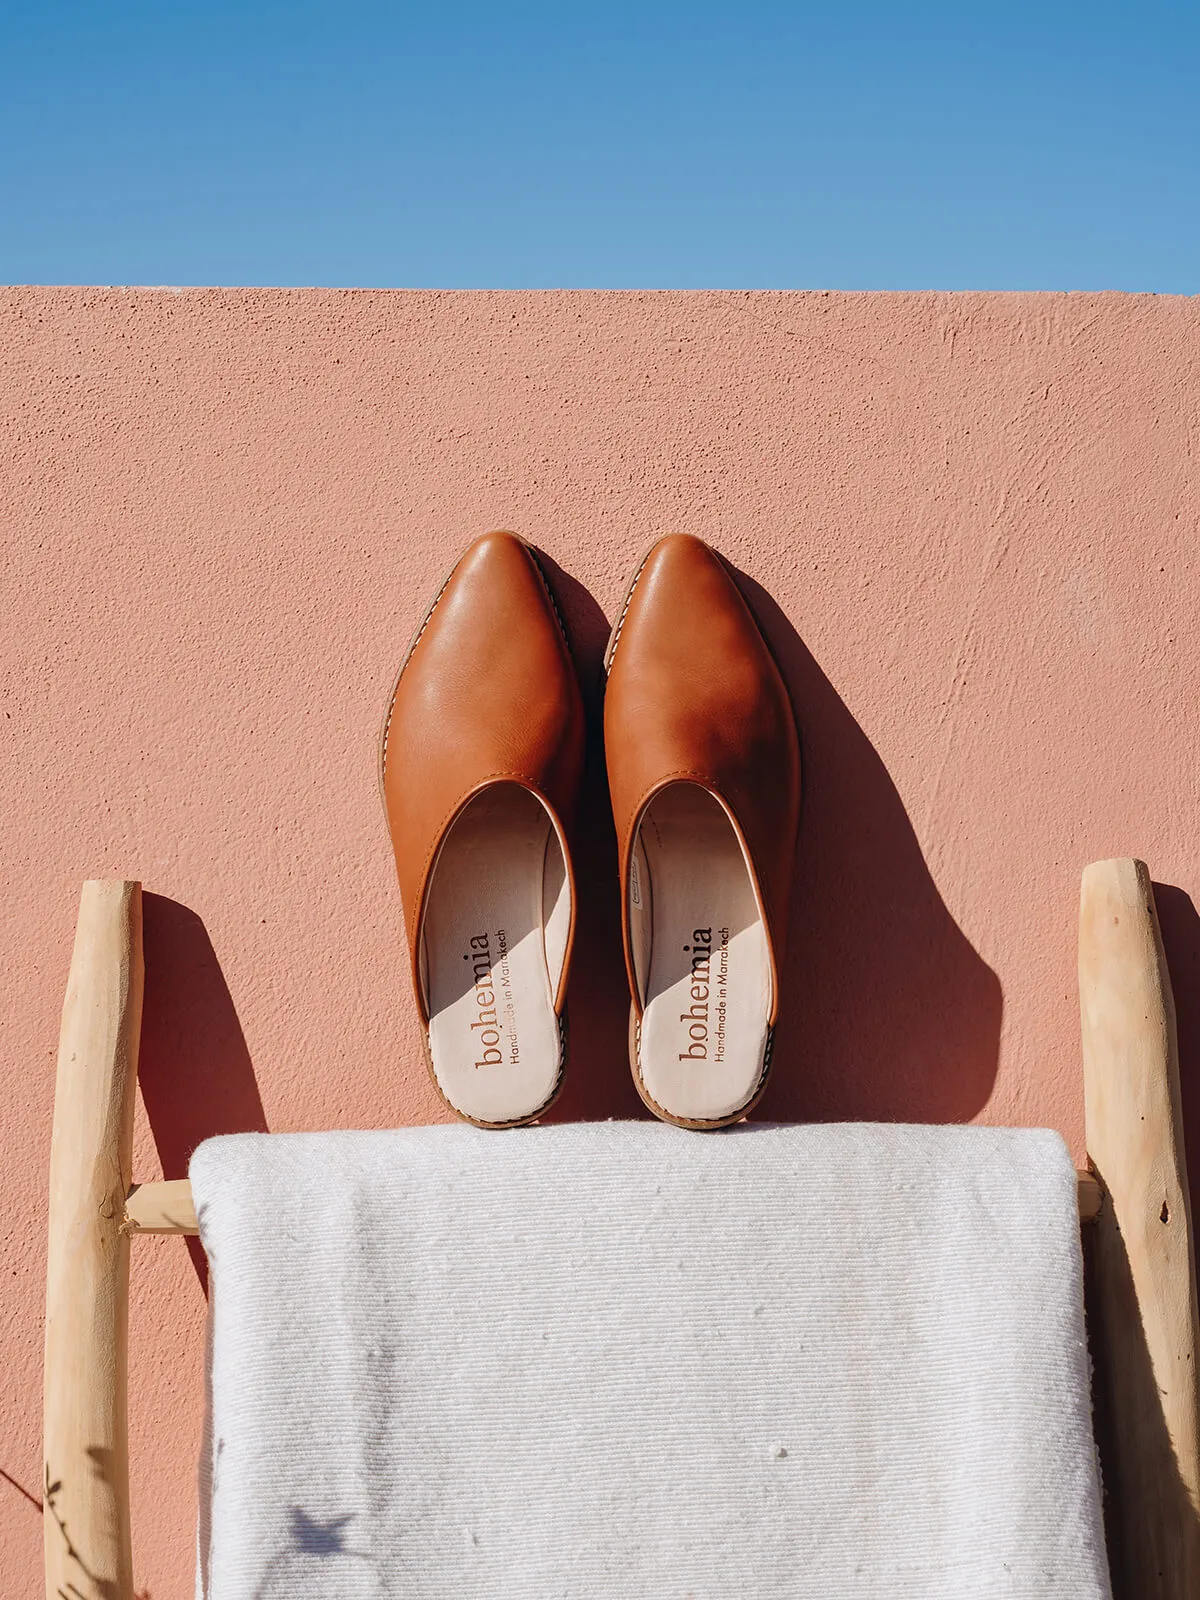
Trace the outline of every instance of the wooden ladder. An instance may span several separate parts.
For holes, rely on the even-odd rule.
[[[1200,1405],[1196,1280],[1181,1112],[1174,1008],[1149,873],[1139,861],[1120,859],[1092,864],[1083,874],[1078,940],[1088,1170],[1078,1174],[1097,1423],[1104,1477],[1106,1530],[1116,1600],[1196,1600],[1200,1595]],[[126,1409],[129,1240],[134,1233],[196,1233],[196,1219],[188,1180],[135,1185],[132,1180],[132,1126],[143,988],[141,888],[135,881],[89,881],[83,889],[60,1035],[51,1155],[44,1393],[45,1571],[48,1600],[133,1600]]]

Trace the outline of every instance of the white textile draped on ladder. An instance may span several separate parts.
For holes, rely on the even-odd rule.
[[[863,1125],[742,1128],[706,1137],[651,1123],[599,1123],[488,1133],[465,1127],[311,1135],[236,1135],[203,1144],[190,1168],[201,1233],[212,1267],[210,1435],[201,1469],[200,1592],[209,1600],[822,1600],[1107,1600],[1109,1593],[1091,1423],[1075,1172],[1061,1139],[1046,1131]]]

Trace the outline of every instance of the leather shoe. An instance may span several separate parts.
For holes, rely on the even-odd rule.
[[[673,534],[654,545],[635,575],[606,652],[605,746],[618,849],[625,956],[631,992],[630,1059],[635,1082],[644,1102],[661,1119],[694,1128],[716,1128],[743,1118],[765,1089],[779,1004],[779,956],[786,925],[800,804],[800,747],[790,698],[768,645],[723,560],[698,538]]]
[[[487,1127],[513,1126],[536,1119],[561,1088],[566,1048],[564,1006],[575,919],[575,893],[567,830],[577,799],[583,765],[584,719],[579,686],[556,605],[533,550],[513,533],[495,532],[478,539],[455,566],[436,597],[399,670],[380,741],[380,783],[396,861],[411,958],[412,980],[433,1081],[444,1102],[463,1119]]]

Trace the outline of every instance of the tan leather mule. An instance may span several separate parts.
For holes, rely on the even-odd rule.
[[[722,559],[698,538],[674,534],[654,545],[635,575],[606,652],[605,744],[618,847],[625,953],[632,998],[629,1056],[642,1100],[662,1119],[689,1127],[716,1128],[743,1118],[765,1088],[779,1003],[779,954],[786,926],[800,804],[800,745],[789,696],[767,644]]]
[[[468,549],[442,586],[404,659],[389,705],[380,745],[381,787],[396,860],[412,964],[412,978],[434,1084],[448,1106],[466,1120],[488,1127],[515,1126],[537,1118],[561,1087],[566,1047],[564,1004],[575,919],[575,890],[566,830],[576,803],[583,765],[584,718],[579,687],[558,611],[535,554],[516,534],[497,532],[483,536]]]

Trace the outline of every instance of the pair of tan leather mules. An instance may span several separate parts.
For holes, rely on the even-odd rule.
[[[546,1110],[561,1088],[566,1061],[565,997],[577,909],[568,837],[584,770],[585,726],[579,685],[558,608],[534,551],[513,533],[492,533],[473,543],[443,584],[409,649],[396,680],[381,739],[380,776],[405,911],[414,985],[433,1082],[449,1108],[478,1126],[505,1127],[530,1122]],[[625,956],[631,994],[630,1060],[637,1089],[656,1116],[691,1128],[718,1128],[745,1116],[765,1087],[779,1002],[778,952],[784,936],[800,804],[800,749],[789,695],[763,636],[723,561],[699,539],[675,534],[655,544],[634,575],[607,649],[604,736],[619,859]]]

